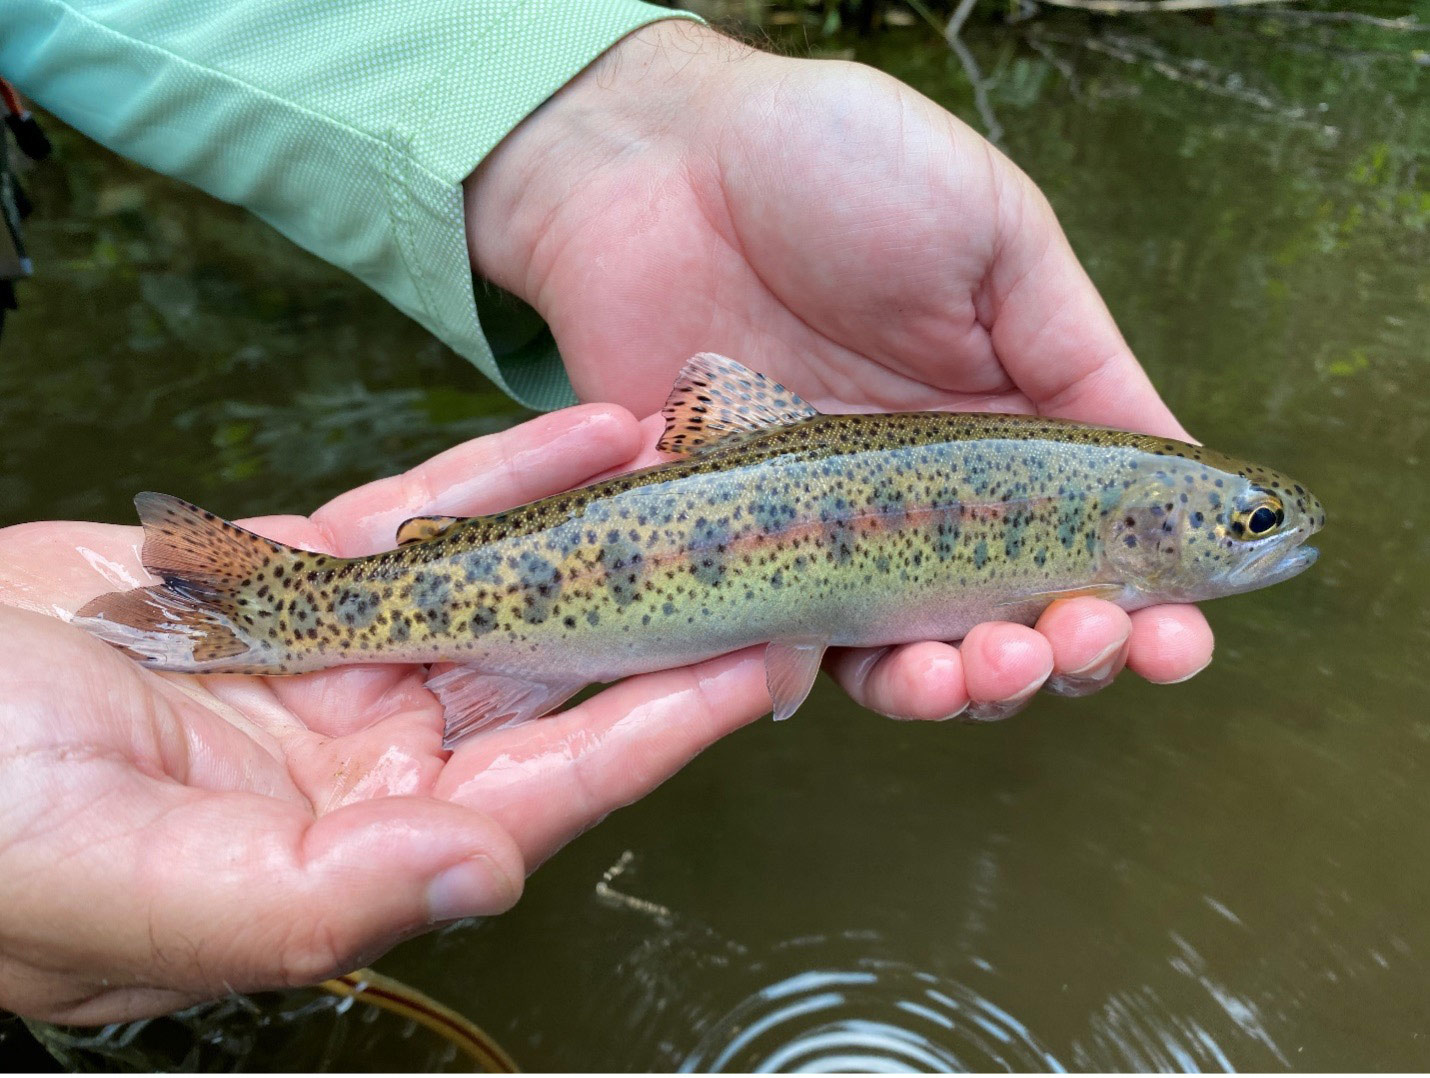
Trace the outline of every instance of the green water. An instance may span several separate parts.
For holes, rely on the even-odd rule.
[[[1426,498],[1430,317],[1428,33],[1235,11],[1209,23],[1189,16],[1105,20],[1052,12],[1010,27],[986,15],[965,31],[1007,151],[1043,186],[1127,335],[1166,397],[1201,440],[1287,469],[1316,489],[1330,513],[1318,566],[1287,585],[1211,605],[1218,660],[1194,682],[1162,690],[1128,680],[1092,699],[1047,699],[1006,725],[896,724],[864,714],[823,683],[795,722],[757,724],[714,748],[647,800],[614,815],[540,869],[512,914],[406,944],[378,964],[479,1021],[529,1070],[849,1066],[1222,1069],[1430,1068],[1430,673],[1430,516]],[[60,158],[27,181],[40,208],[29,230],[39,270],[0,341],[0,524],[53,515],[131,522],[134,490],[165,489],[234,514],[309,509],[337,491],[522,416],[468,367],[346,279],[244,217],[57,131]],[[295,1066],[456,1066],[437,1043],[397,1021],[292,992],[122,1032],[136,1061]],[[929,28],[915,23],[857,41],[796,26],[775,29],[792,49],[854,50],[981,126],[967,74]],[[1384,4],[1361,11],[1392,18],[1412,9]]]

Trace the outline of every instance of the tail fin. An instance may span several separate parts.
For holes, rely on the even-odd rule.
[[[285,657],[283,643],[273,631],[273,602],[264,599],[270,590],[257,583],[267,577],[276,584],[302,552],[253,534],[185,501],[167,495],[145,492],[134,499],[145,533],[141,557],[144,567],[163,580],[163,584],[99,596],[77,612],[76,623],[145,664],[158,669],[191,672],[278,672]]]

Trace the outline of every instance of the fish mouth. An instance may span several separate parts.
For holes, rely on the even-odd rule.
[[[1299,574],[1311,566],[1319,558],[1319,551],[1316,547],[1301,545],[1283,555],[1268,571],[1261,583],[1267,584],[1276,583]]]
[[[1269,540],[1265,548],[1229,574],[1226,583],[1233,592],[1247,591],[1272,585],[1294,577],[1307,569],[1318,559],[1319,551],[1316,547],[1304,545],[1314,530],[1294,532]]]

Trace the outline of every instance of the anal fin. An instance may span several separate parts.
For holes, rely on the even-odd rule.
[[[823,656],[828,643],[826,639],[810,637],[770,641],[765,653],[767,687],[772,699],[774,720],[779,721],[791,717],[807,697],[820,670]]]
[[[585,681],[557,681],[545,682],[511,675],[487,673],[471,666],[455,666],[428,679],[426,685],[438,698],[444,709],[443,748],[450,749],[467,737],[481,729],[506,727],[543,716],[559,706],[586,685]]]

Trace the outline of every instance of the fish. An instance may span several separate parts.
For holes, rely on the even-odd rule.
[[[1034,415],[941,412],[825,414],[773,380],[723,356],[701,352],[682,368],[664,409],[663,462],[484,517],[416,517],[399,526],[393,550],[348,559],[279,544],[168,494],[142,493],[135,500],[144,531],[142,563],[161,583],[100,596],[78,611],[76,623],[151,669],[193,673],[295,674],[350,663],[454,664],[427,681],[443,705],[447,748],[480,729],[540,718],[589,685],[692,663],[762,643],[774,718],[790,717],[809,694],[827,648],[961,639],[978,623],[994,620],[1031,624],[1057,599],[1094,595],[1131,611],[1159,603],[1203,601],[1272,585],[1308,569],[1318,553],[1305,542],[1326,523],[1323,505],[1302,484],[1277,471],[1178,440]]]

